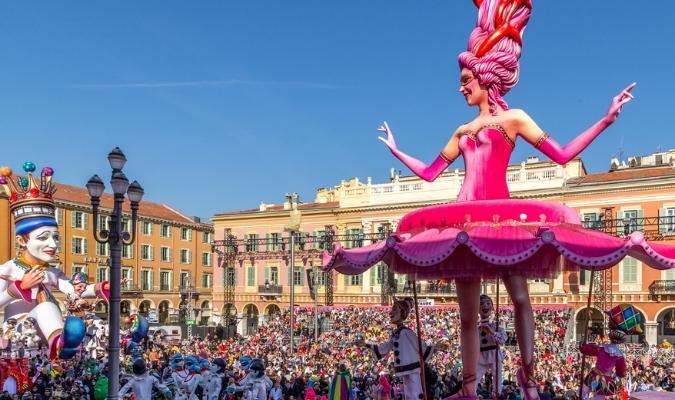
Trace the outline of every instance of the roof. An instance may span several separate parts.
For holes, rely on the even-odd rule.
[[[630,168],[617,170],[601,173],[590,174],[580,177],[573,178],[568,180],[568,184],[577,184],[606,183],[614,181],[626,181],[640,179],[644,179],[664,177],[675,177],[675,168],[668,166],[664,167]]]
[[[191,218],[175,210],[167,205],[145,201],[141,201],[139,207],[139,215],[149,217],[173,221],[186,224],[197,225],[209,225],[202,223],[197,223]],[[54,194],[53,198],[57,201],[61,201],[80,204],[89,206],[91,204],[89,195],[87,189],[66,184],[56,183],[57,190]],[[113,196],[105,192],[101,198],[101,208],[108,209],[113,209]],[[129,202],[125,201],[123,205],[123,211],[126,213],[131,213]]]
[[[252,209],[248,209],[232,211],[227,211],[215,214],[215,216],[224,215],[242,214],[261,213],[279,211],[284,211],[284,205],[266,205],[265,211],[262,211],[258,208]],[[339,207],[339,202],[335,201],[336,202],[314,203],[303,203],[298,205],[298,209],[301,210],[328,209],[336,207]]]

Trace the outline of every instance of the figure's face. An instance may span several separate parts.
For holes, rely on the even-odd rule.
[[[460,83],[459,92],[464,96],[466,101],[469,106],[474,106],[479,104],[488,97],[487,89],[481,86],[478,80],[469,68],[462,68],[460,75]]]
[[[30,232],[27,237],[21,236],[17,236],[17,242],[34,258],[42,262],[47,263],[55,261],[57,258],[57,253],[60,246],[60,236],[57,227],[41,227]]]
[[[74,289],[77,294],[83,294],[86,289],[86,284],[84,283],[79,283],[74,285]]]
[[[482,298],[480,301],[480,306],[479,312],[481,317],[484,318],[488,318],[491,314],[493,310],[493,305],[492,301],[488,298]]]
[[[391,309],[389,314],[391,323],[396,324],[402,323],[403,321],[401,309],[398,305],[394,305]]]

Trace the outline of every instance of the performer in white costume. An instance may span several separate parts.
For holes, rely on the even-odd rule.
[[[502,348],[506,341],[507,335],[505,331],[502,327],[498,326],[497,322],[491,320],[491,316],[494,310],[493,300],[488,296],[483,294],[480,297],[480,306],[479,311],[480,319],[479,328],[480,352],[477,369],[477,382],[480,382],[487,371],[491,372],[493,379],[493,385],[496,385],[499,394],[501,392],[501,388],[503,368],[502,366],[504,355]],[[495,374],[495,368],[497,368],[497,372]]]
[[[68,296],[75,295],[75,289],[63,272],[49,264],[57,260],[60,238],[55,217],[55,206],[52,196],[56,189],[52,183],[53,168],[47,167],[43,168],[39,182],[34,178],[35,164],[26,161],[23,166],[26,177],[14,177],[10,168],[0,167],[0,185],[9,196],[10,212],[14,218],[16,239],[22,250],[22,255],[0,265],[0,308],[4,308],[5,319],[14,318],[20,321],[28,317],[34,318],[39,332],[46,340],[51,358],[69,358],[76,354],[78,346],[84,337],[85,327],[81,318],[70,316],[64,320],[56,301],[49,290],[56,289]],[[109,296],[108,282],[88,285],[80,297],[85,298],[101,297],[107,300]]]
[[[404,400],[417,400],[423,397],[418,339],[416,333],[403,324],[409,315],[413,306],[412,299],[399,299],[394,302],[389,315],[391,323],[395,325],[396,329],[389,341],[379,344],[367,344],[361,339],[357,340],[356,345],[370,348],[379,360],[393,350],[395,358],[395,376],[402,380],[404,388]],[[425,363],[435,351],[441,349],[445,345],[428,345],[422,342],[422,353]]]

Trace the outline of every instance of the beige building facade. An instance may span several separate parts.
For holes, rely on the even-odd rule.
[[[513,197],[535,199],[565,204],[577,210],[587,227],[610,231],[619,235],[641,229],[654,240],[675,243],[675,150],[630,159],[625,164],[613,159],[610,172],[588,174],[581,159],[575,159],[564,167],[533,157],[508,168],[507,179]],[[280,239],[289,236],[283,229],[289,220],[290,204],[261,204],[256,209],[219,213],[212,217],[216,243],[230,237],[242,243],[229,261],[214,271],[214,320],[222,322],[225,315],[238,316],[238,332],[246,333],[252,330],[270,314],[289,307],[290,284],[294,284],[295,304],[312,307],[307,271],[321,264],[321,244],[308,238],[291,271],[288,247],[282,248]],[[393,231],[403,215],[420,207],[455,201],[463,180],[463,170],[455,169],[444,173],[432,184],[413,176],[401,176],[392,170],[389,182],[375,183],[369,178],[364,182],[356,178],[343,181],[334,187],[319,189],[314,200],[298,207],[302,214],[301,236],[320,237],[329,224],[343,246],[366,245],[384,231]],[[652,270],[629,257],[613,268],[610,274],[603,276],[602,294],[595,290],[594,297],[604,298],[605,305],[632,302],[644,315],[646,336],[634,339],[654,343],[663,338],[675,337],[675,271]],[[572,307],[576,323],[573,328],[580,324],[588,296],[590,273],[565,273],[552,280],[530,282],[530,293],[534,305]],[[333,301],[335,305],[380,305],[387,270],[381,265],[357,276],[345,276],[333,272]],[[437,282],[422,282],[420,297],[426,304],[456,304],[456,296],[451,286],[439,286]],[[325,285],[319,285],[317,300],[320,306],[325,302]],[[484,286],[486,292],[494,296],[497,292],[495,282],[487,282]],[[396,276],[399,293],[405,289],[405,277]],[[500,286],[500,303],[509,305],[505,289]],[[600,312],[595,298],[593,319]],[[230,281],[234,293],[230,294],[226,278]]]

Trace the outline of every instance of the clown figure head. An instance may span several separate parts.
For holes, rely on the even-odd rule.
[[[408,317],[410,313],[412,306],[412,299],[407,298],[395,300],[393,304],[389,314],[391,323],[398,326],[402,325]]]
[[[16,236],[17,243],[24,251],[24,257],[29,264],[34,265],[49,263],[56,261],[58,257],[58,250],[60,246],[60,237],[57,226],[42,226],[25,234]]]
[[[88,277],[86,273],[80,271],[74,273],[71,278],[70,283],[72,284],[76,294],[80,296],[85,292],[88,282]]]
[[[480,318],[484,320],[489,319],[494,309],[493,301],[490,297],[484,294],[481,294],[480,299],[479,308],[479,312]]]

